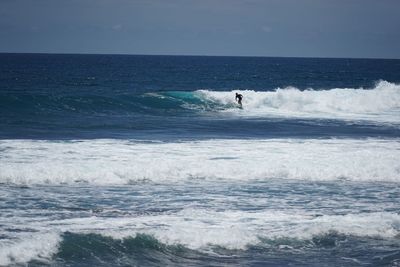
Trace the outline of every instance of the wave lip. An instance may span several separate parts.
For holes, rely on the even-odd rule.
[[[242,140],[217,140],[165,143],[145,143],[125,140],[101,139],[100,140],[72,141],[58,141],[8,140],[0,141],[2,167],[0,171],[0,183],[8,183],[20,185],[39,184],[67,184],[84,183],[102,185],[116,185],[134,183],[147,180],[157,182],[176,182],[197,179],[213,180],[218,179],[243,181],[273,179],[292,179],[321,181],[338,180],[364,181],[400,182],[400,142],[396,140],[369,139],[365,140],[304,140],[300,139]]]

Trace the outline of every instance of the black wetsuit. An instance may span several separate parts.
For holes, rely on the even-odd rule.
[[[238,104],[242,105],[242,103],[243,95],[239,94],[238,95],[237,93],[235,98],[238,102]]]

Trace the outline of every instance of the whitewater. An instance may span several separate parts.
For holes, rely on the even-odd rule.
[[[118,185],[146,181],[166,183],[198,179],[212,180],[217,179],[249,181],[250,180],[267,180],[272,178],[312,180],[321,181],[338,180],[400,182],[400,140],[382,140],[378,139],[356,140],[284,140],[280,139],[264,140],[215,140],[183,142],[141,142],[125,140],[99,140],[73,140],[66,142],[55,141],[7,140],[0,141],[2,164],[0,179],[1,183],[21,185],[42,184],[66,184],[85,183],[99,185]]]
[[[270,92],[259,92],[251,90],[238,90],[241,94],[245,96],[244,105],[244,110],[237,111],[236,105],[232,105],[232,96],[234,92],[220,92],[204,90],[200,90],[193,93],[196,97],[229,108],[222,110],[226,112],[232,112],[244,116],[267,117],[275,117],[320,118],[342,119],[353,120],[367,120],[400,123],[400,85],[387,82],[388,81],[379,81],[375,87],[370,89],[358,88],[335,88],[327,90],[319,90],[317,91],[312,89],[300,90],[294,87],[278,88]]]

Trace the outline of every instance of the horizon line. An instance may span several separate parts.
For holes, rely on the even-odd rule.
[[[252,58],[292,58],[315,59],[364,59],[371,60],[369,59],[380,60],[400,60],[400,58],[371,57],[341,57],[319,56],[273,56],[251,55],[211,55],[189,54],[145,54],[147,53],[142,54],[138,53],[139,54],[121,53],[102,53],[68,52],[6,52],[0,51],[0,54],[32,54],[55,55],[100,55],[123,56],[165,56],[174,57],[172,56],[181,57],[229,57]]]

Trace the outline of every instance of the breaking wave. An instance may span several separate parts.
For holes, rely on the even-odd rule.
[[[294,87],[279,88],[274,91],[255,91],[247,90],[217,91],[207,90],[158,92],[139,94],[128,93],[108,95],[79,94],[73,95],[64,94],[60,95],[37,94],[24,93],[12,94],[2,93],[0,100],[0,114],[16,116],[49,115],[104,115],[117,114],[124,115],[138,113],[165,115],[170,113],[177,114],[190,114],[203,111],[210,112],[227,112],[231,114],[245,116],[268,116],[332,118],[365,119],[400,122],[400,85],[381,80],[375,87],[370,89],[358,88],[336,88],[325,90],[301,90]],[[234,99],[234,92],[239,92],[244,95],[243,104],[244,110],[238,109]]]
[[[400,119],[400,85],[395,84],[384,81],[381,81],[372,89],[337,88],[328,90],[308,90],[302,91],[294,87],[280,88],[272,92],[237,91],[244,95],[243,104],[244,110],[239,111],[241,115],[250,116],[277,116],[300,117],[331,118],[360,119],[385,120],[398,122]],[[234,92],[223,92],[200,90],[193,94],[212,103],[217,103],[229,110],[232,109]]]
[[[215,211],[189,208],[176,213],[120,218],[94,217],[37,222],[34,226],[39,232],[21,235],[16,240],[0,245],[0,265],[7,265],[31,262],[41,265],[56,261],[60,261],[67,265],[76,262],[98,265],[120,265],[122,259],[127,264],[148,264],[155,261],[169,263],[194,260],[215,255],[226,256],[253,249],[273,251],[303,253],[314,249],[333,248],[345,243],[351,246],[366,246],[365,240],[369,240],[367,244],[382,238],[398,244],[400,214],[385,212],[339,215],[318,215],[294,210],[285,212],[279,211]]]

